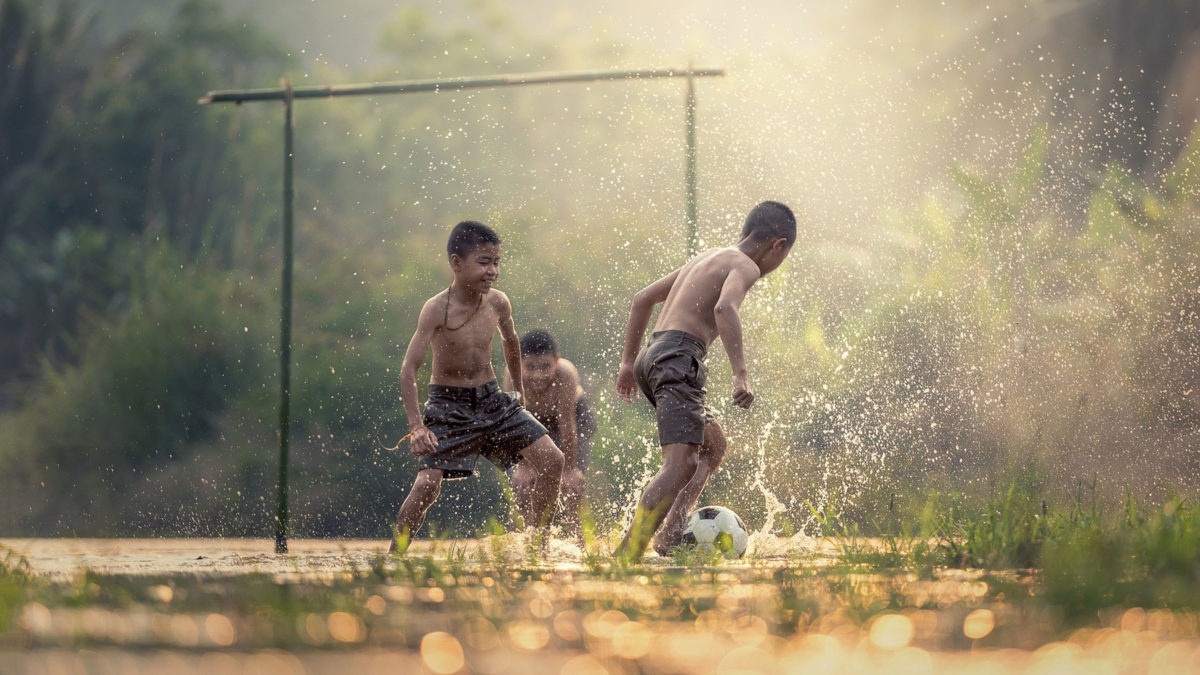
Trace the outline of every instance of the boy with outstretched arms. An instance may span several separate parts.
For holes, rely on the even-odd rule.
[[[524,459],[535,477],[530,496],[531,525],[547,530],[555,511],[564,458],[541,424],[522,406],[523,389],[519,344],[508,297],[493,287],[499,273],[501,239],[490,227],[471,220],[459,223],[450,234],[447,251],[454,278],[448,289],[427,300],[421,311],[416,329],[404,357],[401,373],[401,392],[411,432],[411,451],[419,460],[419,471],[411,490],[399,512],[391,552],[403,553],[439,494],[442,481],[469,477],[480,454],[505,470]],[[499,389],[491,362],[492,337],[498,328],[502,336],[504,356],[515,392],[508,394]],[[433,357],[427,404],[423,416],[417,407],[417,372],[431,345]]]
[[[579,511],[585,494],[584,475],[590,456],[591,439],[596,429],[595,420],[581,385],[578,371],[571,361],[560,355],[554,338],[547,331],[535,330],[525,334],[520,340],[522,372],[525,385],[526,407],[547,429],[551,438],[563,452],[565,461],[561,489],[565,523],[569,533],[578,535],[580,527]],[[512,485],[518,507],[526,520],[530,519],[530,507],[535,475],[528,463],[521,460],[512,472]]]
[[[755,398],[749,387],[744,355],[739,307],[749,289],[758,279],[776,269],[789,254],[796,237],[796,220],[788,206],[769,200],[756,206],[748,215],[737,246],[710,250],[693,257],[688,263],[638,292],[633,299],[627,326],[624,349],[616,385],[618,397],[631,402],[636,386],[657,410],[659,441],[664,453],[663,466],[646,489],[615,555],[630,561],[639,560],[656,531],[655,550],[663,555],[681,540],[683,519],[689,513],[707,482],[720,465],[726,448],[726,436],[705,405],[706,348],[720,336],[733,370],[732,404],[748,409]],[[664,303],[649,343],[639,351],[643,334],[655,304]]]

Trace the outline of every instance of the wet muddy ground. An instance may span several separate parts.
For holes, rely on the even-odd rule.
[[[0,673],[154,672],[205,673],[471,673],[818,673],[1163,673],[1200,672],[1200,626],[1194,613],[1116,607],[1087,621],[1065,620],[1060,611],[1038,600],[1036,576],[1022,572],[990,573],[974,570],[868,573],[840,563],[830,542],[798,539],[754,542],[757,552],[740,561],[648,557],[644,564],[624,570],[565,541],[554,541],[540,558],[520,534],[474,540],[419,542],[404,560],[383,556],[387,542],[294,540],[287,555],[276,555],[267,540],[0,540],[1,547],[20,556],[24,592],[8,626],[0,630]]]

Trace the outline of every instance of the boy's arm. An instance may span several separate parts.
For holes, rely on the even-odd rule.
[[[739,311],[740,305],[749,289],[759,277],[758,269],[747,267],[734,267],[724,281],[717,303],[714,307],[714,319],[717,330],[729,359],[733,373],[733,404],[743,408],[749,408],[754,397],[748,386],[742,339],[742,330]]]
[[[645,330],[654,306],[667,298],[681,268],[674,271],[635,294],[631,307],[626,329],[624,347],[616,385],[618,397],[626,401],[631,401],[635,386],[633,374],[633,364],[639,350]]]
[[[434,451],[437,447],[437,438],[423,423],[418,401],[417,373],[428,350],[439,320],[432,300],[425,304],[419,316],[417,327],[405,353],[400,374],[402,399],[411,435],[410,451],[415,455],[420,456]]]
[[[564,475],[568,472],[575,470],[577,466],[578,440],[576,434],[577,427],[576,412],[577,394],[579,387],[579,380],[577,371],[574,367],[564,364],[560,369],[556,403],[561,449],[564,456]]]
[[[496,290],[499,295],[496,308],[499,316],[498,327],[502,337],[503,352],[507,368],[507,383],[520,394],[522,403],[524,402],[524,396],[521,366],[520,342],[512,315],[511,303],[505,295]]]

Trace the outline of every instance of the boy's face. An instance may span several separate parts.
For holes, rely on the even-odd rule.
[[[481,292],[487,292],[499,277],[500,251],[500,244],[481,244],[463,257],[453,254],[450,261],[456,280],[467,288]]]
[[[546,389],[552,382],[558,360],[558,356],[551,354],[534,354],[522,356],[522,378],[525,383],[532,388],[539,391]]]
[[[762,273],[764,276],[778,268],[790,253],[792,246],[788,244],[786,239],[782,238],[778,238],[772,242],[771,246],[767,251],[762,262]]]

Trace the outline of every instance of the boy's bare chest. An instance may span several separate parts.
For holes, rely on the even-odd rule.
[[[474,312],[462,311],[452,307],[447,314],[445,322],[436,330],[433,340],[433,347],[444,354],[481,351],[490,352],[491,343],[498,326],[498,316],[494,309],[486,304]]]
[[[540,419],[547,418],[557,414],[557,405],[558,399],[561,395],[560,391],[554,383],[542,391],[531,391],[527,389],[526,394],[526,407],[536,416]]]
[[[497,325],[495,321],[486,323],[477,318],[475,321],[477,325],[467,326],[455,331],[448,331],[444,327],[435,333],[433,344],[434,348],[444,353],[482,351],[490,351],[492,339],[495,334]]]

